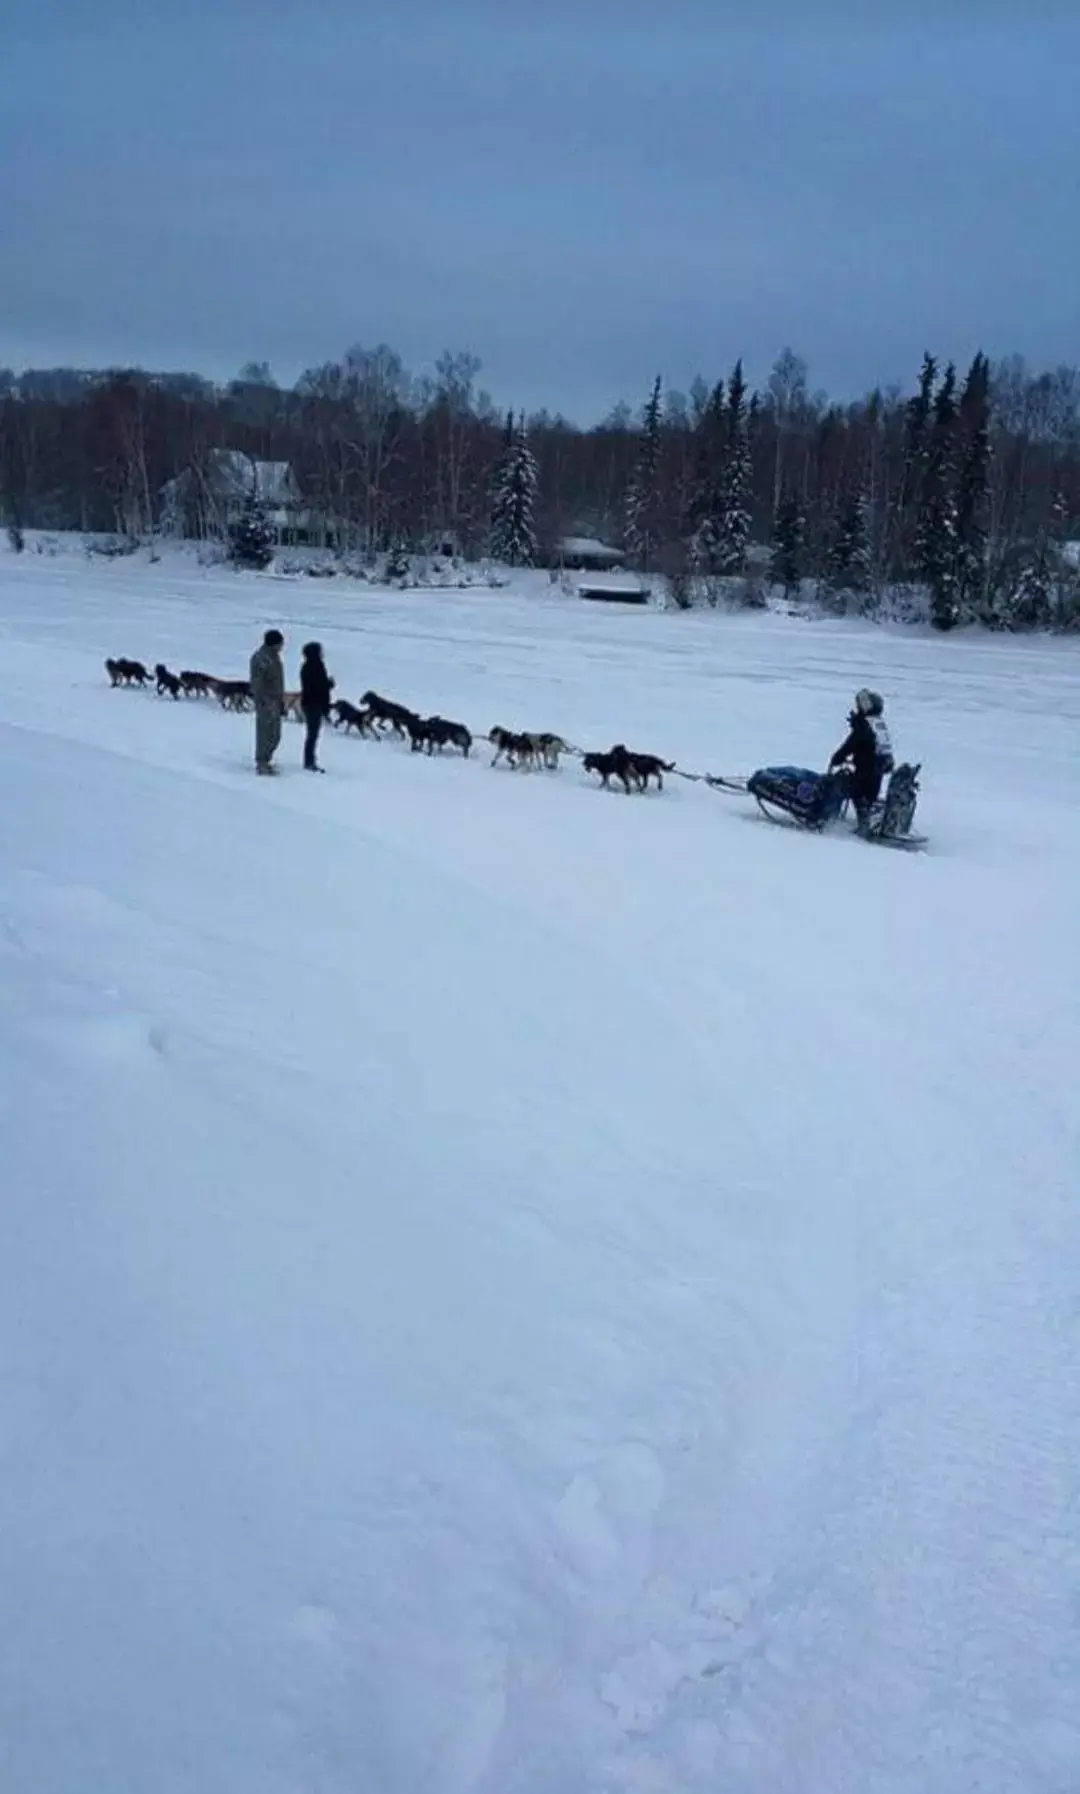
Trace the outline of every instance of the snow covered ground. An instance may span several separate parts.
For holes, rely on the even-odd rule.
[[[1075,643],[922,636],[784,619],[609,613],[528,578],[511,592],[387,593],[157,567],[0,556],[0,1559],[0,1783],[7,1794],[980,1794],[1074,1794],[1080,1782],[1080,1344],[1077,893],[1080,864],[1080,658]],[[106,686],[101,656],[120,653],[237,676],[269,621],[298,645],[317,634],[345,695],[369,686],[473,724],[556,729],[585,747],[622,739],[695,768],[739,774],[772,759],[820,764],[839,738],[855,686],[884,690],[898,750],[924,762],[922,857],[768,828],[744,803],[683,782],[647,800],[597,792],[572,763],[545,777],[330,738],[322,781],[299,771],[299,730],[286,727],[281,780],[251,776],[251,720]]]

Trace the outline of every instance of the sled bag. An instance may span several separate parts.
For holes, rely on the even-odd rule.
[[[833,820],[839,815],[847,795],[847,785],[843,775],[821,774],[809,769],[789,766],[762,768],[752,774],[747,785],[748,791],[760,801],[772,804],[807,826],[820,827]]]

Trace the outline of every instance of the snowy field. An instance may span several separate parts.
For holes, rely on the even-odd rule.
[[[1080,957],[1080,652],[1067,641],[952,639],[767,617],[675,616],[583,606],[533,577],[509,592],[389,593],[131,563],[105,565],[0,555],[0,1581],[0,1785],[8,1794],[1075,1794],[1080,1785]],[[106,653],[239,676],[269,622],[287,630],[290,684],[303,640],[318,635],[343,695],[376,689],[472,724],[556,730],[587,748],[620,739],[693,767],[738,775],[770,760],[824,763],[859,684],[882,689],[899,754],[924,761],[922,856],[769,828],[746,802],[678,781],[648,800],[598,792],[573,762],[547,776],[329,738],[321,781],[299,771],[300,730],[286,725],[279,781],[251,775],[252,720],[106,685]]]

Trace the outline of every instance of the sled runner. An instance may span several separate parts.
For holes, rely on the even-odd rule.
[[[841,817],[850,799],[850,781],[844,772],[820,774],[810,769],[788,766],[761,768],[747,780],[745,788],[769,820],[820,832]],[[874,807],[860,838],[900,848],[915,849],[926,846],[926,837],[911,834],[917,801],[919,766],[904,763],[893,771],[884,797]],[[721,787],[735,788],[735,781],[717,781]]]

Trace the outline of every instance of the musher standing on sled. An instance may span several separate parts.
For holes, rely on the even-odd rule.
[[[865,833],[884,778],[893,770],[894,760],[888,728],[884,718],[883,698],[877,693],[863,687],[855,696],[855,706],[849,717],[849,734],[828,763],[830,772],[850,761],[849,793],[855,807],[858,832]]]

